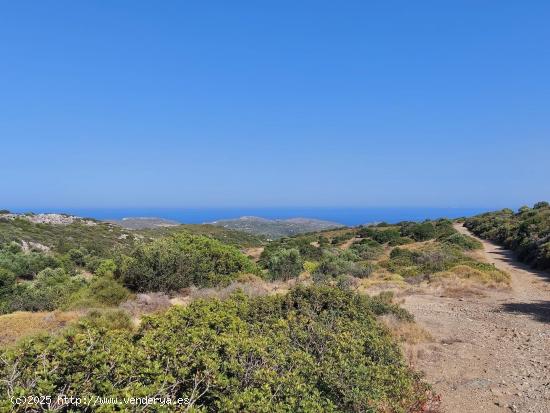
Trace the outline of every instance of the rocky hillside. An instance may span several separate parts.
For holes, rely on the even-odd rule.
[[[120,220],[113,220],[108,222],[113,223],[127,229],[146,229],[162,227],[171,227],[180,225],[179,222],[162,218],[154,217],[127,217]]]
[[[44,214],[17,214],[4,210],[0,210],[0,244],[7,244],[13,242],[20,245],[23,249],[27,249],[65,253],[72,249],[83,248],[101,255],[111,253],[114,249],[123,250],[129,250],[139,241],[147,241],[182,231],[198,235],[204,235],[241,248],[261,246],[264,242],[264,238],[255,235],[211,225],[181,225],[176,222],[158,219],[141,219],[123,220],[124,226],[114,222],[108,222],[58,213]]]
[[[281,220],[273,220],[251,216],[247,216],[236,219],[215,221],[210,224],[224,227],[225,228],[247,232],[252,234],[261,235],[273,239],[305,233],[314,232],[341,227],[343,225],[333,222],[314,219],[300,218],[296,218]]]

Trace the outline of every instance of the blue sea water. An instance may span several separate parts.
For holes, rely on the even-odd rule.
[[[121,219],[127,217],[156,217],[168,219],[183,223],[205,223],[218,220],[238,218],[244,216],[256,216],[271,219],[281,219],[301,217],[327,220],[350,226],[384,221],[390,223],[395,223],[401,221],[421,221],[426,219],[447,218],[455,218],[474,215],[491,210],[491,208],[448,208],[418,207],[368,207],[364,208],[354,207],[322,207],[248,208],[242,208],[85,208],[32,209],[18,210],[14,212],[60,212],[103,220],[114,219]]]

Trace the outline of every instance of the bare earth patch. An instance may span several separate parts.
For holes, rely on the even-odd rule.
[[[452,413],[479,412],[507,412],[546,413],[550,404],[550,293],[547,279],[548,275],[532,270],[515,260],[512,253],[481,239],[484,251],[475,253],[478,257],[511,275],[510,288],[487,288],[471,286],[466,290],[459,285],[454,291],[452,285],[429,289],[410,290],[404,297],[404,307],[414,314],[418,324],[429,333],[433,341],[420,342],[405,351],[416,368],[424,372],[428,381],[433,384],[435,391],[441,395],[443,411]],[[456,226],[460,232],[470,235],[464,227]]]

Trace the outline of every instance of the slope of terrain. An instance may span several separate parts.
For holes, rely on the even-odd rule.
[[[547,280],[548,274],[535,271],[516,260],[512,253],[488,241],[482,240],[483,248],[478,257],[511,275],[511,285],[509,289],[485,290],[463,295],[458,297],[433,291],[406,295],[404,306],[415,315],[416,320],[431,334],[435,342],[419,344],[409,351],[415,366],[425,372],[427,378],[442,397],[444,411],[456,413],[467,412],[506,412],[545,413],[550,405],[550,289]],[[466,235],[468,230],[457,224],[456,229]]]
[[[270,324],[258,335],[256,322],[250,323],[250,344],[258,345],[250,370],[233,390],[219,392],[206,386],[204,404],[215,398],[246,408],[259,401],[248,398],[263,391],[270,410],[281,403],[302,411],[323,411],[322,403],[339,405],[337,411],[365,411],[372,402],[378,411],[437,412],[438,400],[412,372],[422,370],[441,398],[445,412],[493,411],[542,412],[548,401],[548,285],[543,272],[537,273],[516,262],[510,252],[470,236],[467,230],[447,219],[327,230],[268,241],[258,236],[213,225],[177,225],[131,231],[112,224],[61,215],[53,217],[10,217],[0,223],[0,298],[11,305],[1,307],[0,325],[6,330],[0,341],[15,351],[0,360],[6,380],[4,391],[33,393],[37,359],[50,359],[52,372],[62,359],[65,368],[80,370],[82,360],[89,364],[86,371],[115,366],[118,373],[140,371],[141,363],[127,369],[135,351],[147,350],[154,359],[156,385],[164,382],[165,368],[172,363],[166,352],[181,352],[181,369],[198,358],[179,343],[199,337],[208,357],[215,356],[196,372],[219,386],[226,378],[210,375],[225,369],[228,355],[215,349],[218,337],[221,350],[243,342],[243,328],[253,320],[246,314],[244,297],[248,297],[259,322]],[[362,355],[355,357],[347,345],[365,349],[349,331],[376,329],[383,322],[388,330],[380,349],[386,355],[399,341],[412,367],[398,370],[409,384],[398,388],[399,380],[370,375],[374,368],[389,371],[373,358],[370,362]],[[308,360],[323,353],[328,339],[342,348],[329,352],[337,358],[316,380],[327,380],[316,390],[316,383],[304,394],[338,387],[338,394],[330,392],[303,410],[296,403],[296,379],[312,377]],[[335,313],[364,298],[372,315],[362,327],[354,317],[364,317],[354,308],[334,325]],[[276,339],[273,350],[289,344],[296,357],[270,360],[272,353],[263,353],[270,338]],[[91,335],[95,344],[113,351],[97,355],[116,357],[105,364],[88,353]],[[298,293],[306,318],[297,318],[286,298]],[[180,317],[190,317],[200,330],[198,337],[181,328]],[[270,373],[291,367],[284,393],[277,390],[282,380]],[[323,304],[326,294],[344,294],[347,298]],[[124,379],[129,387],[146,383],[131,374]],[[222,308],[211,321],[204,320],[205,309]],[[252,359],[247,346],[238,357],[238,365]],[[306,363],[296,377],[291,371],[298,358]],[[256,368],[266,362],[276,364],[255,377]],[[340,337],[333,336],[335,326],[349,325]],[[112,379],[96,376],[99,390]],[[277,295],[271,308],[260,297]],[[232,322],[226,317],[230,308],[238,312]],[[135,346],[146,331],[152,339]],[[48,338],[27,340],[39,333],[48,333]],[[192,377],[187,375],[180,384],[185,389]],[[313,328],[312,314],[323,322]],[[406,399],[407,408],[391,404]],[[18,368],[25,380],[12,377]],[[191,310],[169,310],[175,304]],[[403,299],[404,309],[393,297]],[[293,326],[296,319],[306,327]],[[291,310],[287,320],[283,308]],[[67,386],[74,381],[64,376]],[[228,369],[229,377],[238,373]]]
[[[465,220],[465,226],[475,234],[482,238],[494,241],[507,248],[515,251],[519,260],[528,264],[534,268],[546,270],[550,270],[550,204],[544,201],[535,203],[532,208],[523,205],[516,213],[508,208],[471,217]]]
[[[177,226],[180,224],[179,222],[162,218],[152,217],[127,217],[119,220],[110,220],[109,222],[120,226],[127,229],[147,229],[161,227],[168,227]]]
[[[273,239],[305,233],[313,232],[340,227],[343,225],[334,222],[304,218],[296,218],[280,220],[273,220],[257,217],[248,216],[235,219],[214,221],[210,224],[230,229],[242,231],[257,235],[261,235]]]
[[[110,253],[115,249],[129,250],[139,241],[147,241],[171,234],[183,231],[198,235],[204,235],[240,247],[254,247],[261,246],[264,242],[263,238],[255,235],[211,225],[199,224],[176,224],[156,225],[166,221],[152,221],[148,219],[130,220],[127,228],[116,223],[103,221],[87,218],[76,217],[63,214],[0,214],[0,244],[15,242],[31,249],[64,253],[72,249],[81,248],[96,252],[101,255]]]

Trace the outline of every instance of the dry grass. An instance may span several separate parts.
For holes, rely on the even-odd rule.
[[[449,270],[438,273],[434,275],[434,282],[439,278],[445,278],[467,280],[471,281],[474,283],[480,283],[485,286],[492,287],[499,287],[508,286],[510,283],[510,275],[496,268],[487,270],[481,270],[465,265],[457,265]]]
[[[407,244],[400,245],[396,247],[392,248],[397,248],[409,250],[414,251],[421,250],[428,246],[435,244],[436,244],[436,240],[429,240],[427,241],[423,241],[415,242]]]
[[[327,231],[324,231],[318,234],[318,235],[328,239],[334,238],[348,233],[353,232],[350,228],[342,228],[340,229],[331,230]]]
[[[383,322],[388,328],[394,337],[400,342],[404,342],[411,345],[432,341],[433,340],[430,334],[424,329],[416,323],[399,320],[398,318],[391,314],[380,317]]]
[[[0,316],[0,346],[6,346],[11,345],[24,338],[36,335],[42,333],[51,333],[59,330],[65,327],[75,320],[79,318],[81,314],[77,312],[66,312],[56,311],[54,312],[17,312]]]
[[[224,287],[206,288],[200,288],[192,287],[185,290],[170,299],[171,304],[178,305],[186,305],[196,299],[214,298],[225,299],[235,292],[240,291],[248,296],[253,297],[276,294],[286,294],[294,285],[309,282],[309,274],[304,272],[297,279],[293,279],[286,281],[278,281],[270,282],[251,274],[246,274],[239,277],[239,279]]]
[[[261,255],[264,250],[264,247],[254,247],[252,248],[248,248],[244,249],[243,253],[249,257],[249,258],[255,262],[259,260]]]
[[[161,292],[138,294],[134,297],[121,304],[120,308],[130,313],[135,318],[140,316],[143,314],[148,314],[158,312],[166,309],[173,304],[169,296]]]
[[[349,249],[352,244],[361,240],[361,238],[357,237],[352,237],[354,238],[349,239],[337,247],[342,250],[346,250]]]
[[[361,284],[359,288],[359,291],[365,292],[374,288],[383,286],[388,287],[393,286],[398,287],[402,287],[407,286],[402,276],[398,274],[390,272],[383,268],[379,268],[372,275],[367,278],[361,280]]]

